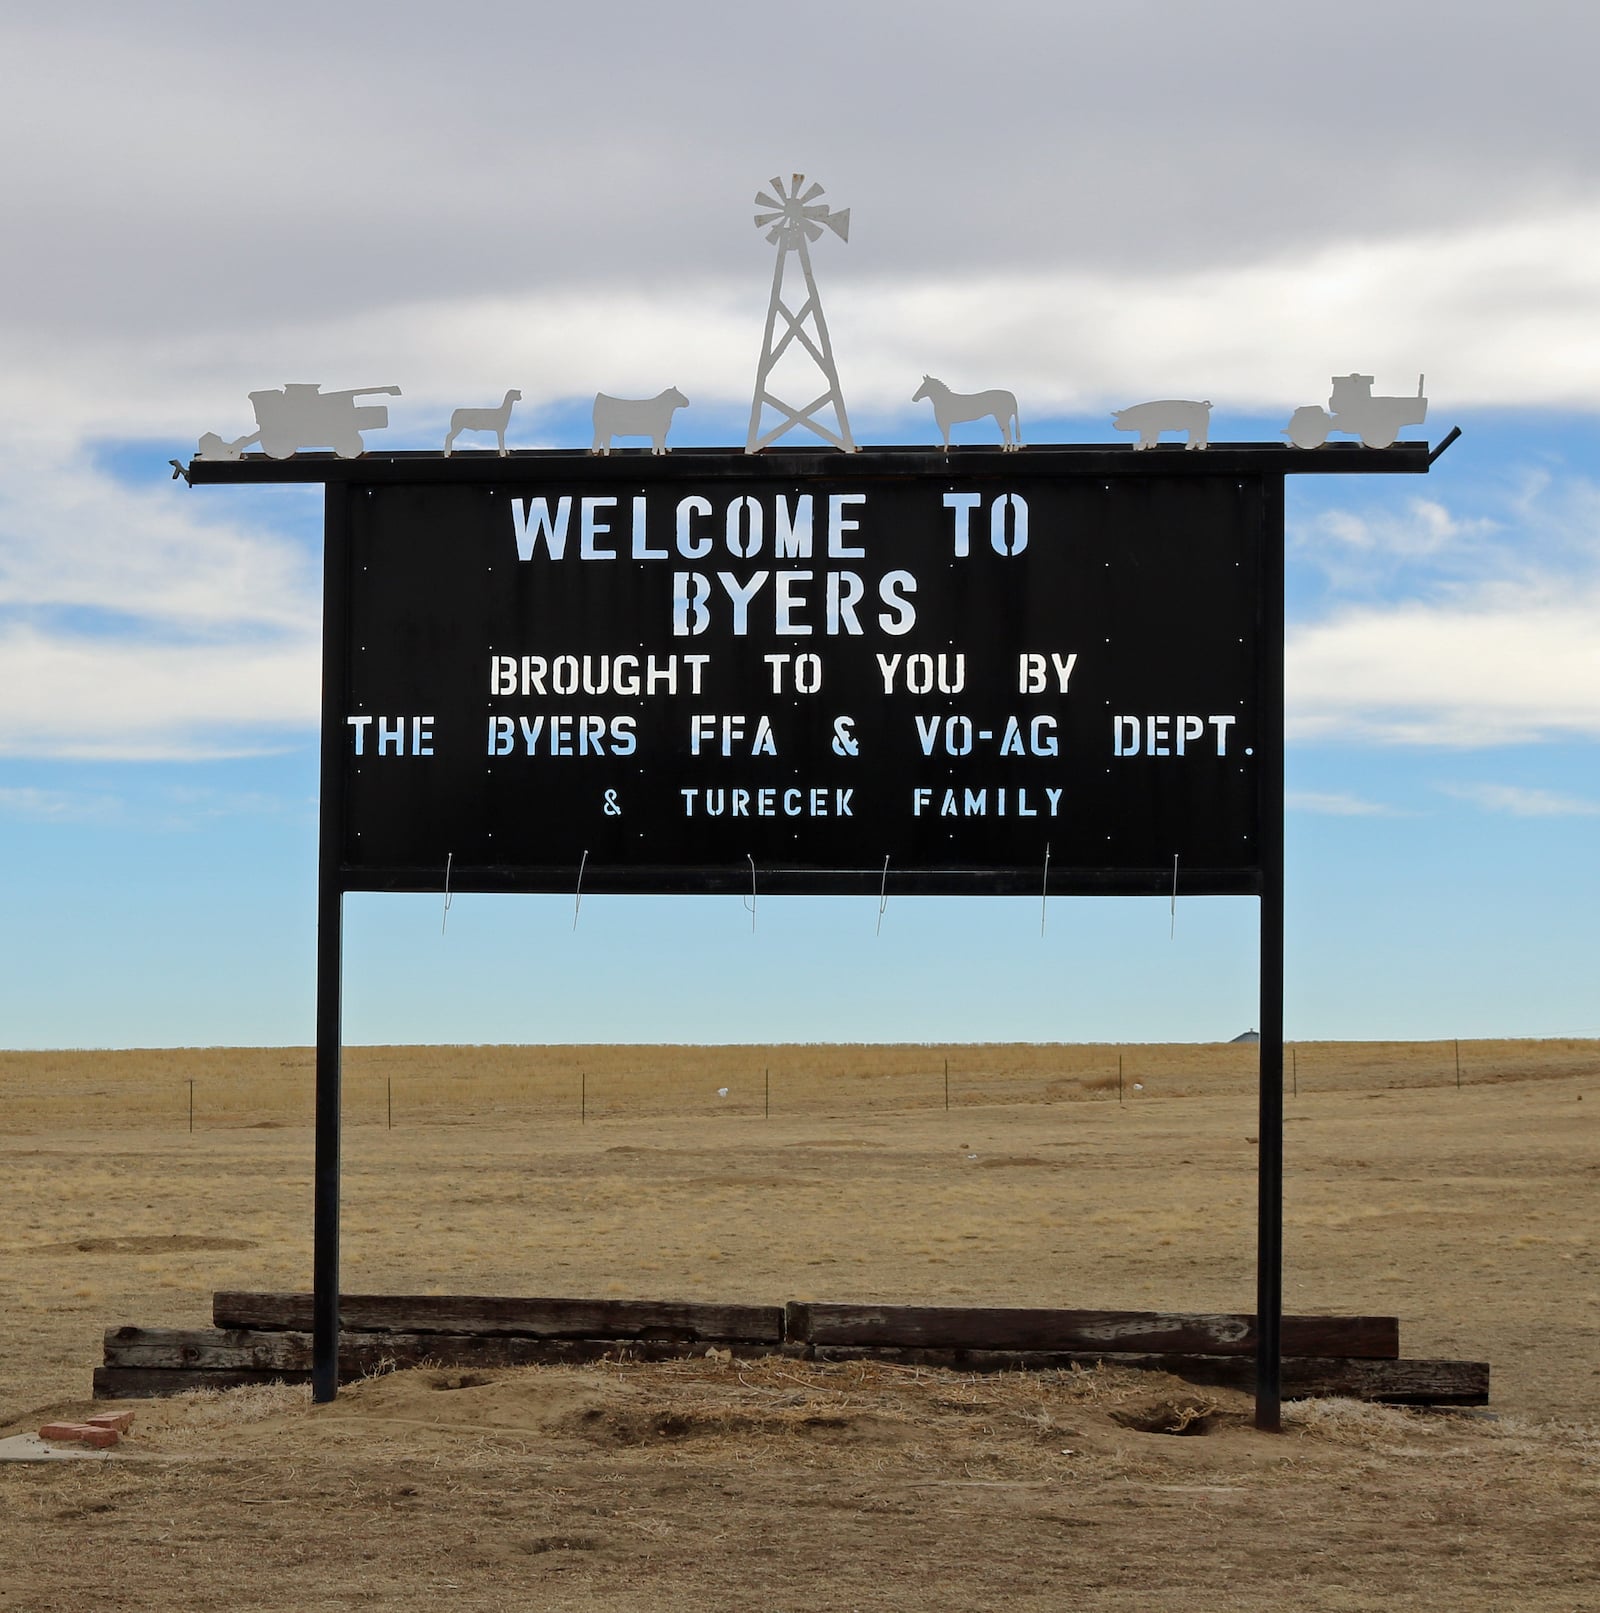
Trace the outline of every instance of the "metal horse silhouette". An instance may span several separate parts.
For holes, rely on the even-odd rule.
[[[931,400],[945,451],[950,449],[950,429],[954,424],[992,417],[1000,431],[1004,451],[1013,451],[1020,447],[1020,423],[1016,398],[1007,390],[995,389],[973,394],[954,393],[944,382],[924,374],[921,386],[913,396],[912,401]]]

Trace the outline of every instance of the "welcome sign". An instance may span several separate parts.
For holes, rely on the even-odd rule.
[[[1226,444],[1197,453],[1072,445],[996,450],[622,454],[226,456],[175,468],[197,483],[311,482],[325,487],[313,1397],[336,1395],[339,1327],[338,1221],[343,895],[356,890],[1250,894],[1260,897],[1260,1125],[1257,1426],[1277,1428],[1280,1398],[1283,923],[1283,483],[1289,473],[1426,473],[1439,448]]]
[[[342,623],[326,652],[342,719],[341,879],[347,889],[438,889],[448,864],[453,889],[571,890],[581,865],[586,889],[656,891],[749,888],[754,872],[763,890],[1017,892],[1057,891],[1149,892],[1170,889],[1243,893],[1259,889],[1260,568],[1269,512],[1261,476],[1066,474],[988,455],[981,476],[927,470],[927,457],[788,455],[781,461],[689,451],[666,457],[543,455],[436,481],[330,484],[330,523],[342,511]]]

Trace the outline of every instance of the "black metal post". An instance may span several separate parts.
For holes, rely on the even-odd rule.
[[[1257,1357],[1255,1427],[1266,1432],[1281,1432],[1281,1367],[1283,1180],[1284,778],[1284,491],[1281,477],[1262,477],[1260,682],[1258,748],[1261,877],[1259,958],[1260,1000],[1258,1158]]]
[[[314,1404],[332,1402],[337,1396],[339,1339],[340,1170],[342,1046],[342,854],[347,657],[349,500],[360,493],[330,483],[325,490],[323,661],[317,936],[312,1384]]]

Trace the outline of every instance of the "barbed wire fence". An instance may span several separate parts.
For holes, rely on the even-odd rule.
[[[520,1070],[347,1069],[343,1077],[344,1125],[390,1131],[412,1128],[570,1121],[583,1126],[642,1119],[844,1119],[871,1114],[961,1113],[980,1107],[1120,1105],[1254,1094],[1255,1048],[1226,1044],[1185,1061],[1182,1048],[1096,1050],[1086,1058],[1062,1048],[1059,1060],[1028,1065],[936,1054],[914,1068],[875,1069],[867,1055],[848,1067],[796,1059],[731,1069],[725,1059],[698,1068],[689,1058],[605,1069],[528,1067]],[[124,1081],[109,1075],[87,1081],[0,1071],[0,1131],[20,1134],[49,1131],[277,1129],[312,1125],[314,1077],[307,1057],[275,1073],[235,1074],[225,1068]],[[1284,1052],[1284,1096],[1294,1102],[1338,1093],[1413,1090],[1462,1093],[1472,1088],[1600,1074],[1600,1043],[1525,1044],[1519,1053],[1493,1055],[1452,1039],[1428,1044],[1390,1044],[1363,1056],[1358,1045],[1288,1043]]]

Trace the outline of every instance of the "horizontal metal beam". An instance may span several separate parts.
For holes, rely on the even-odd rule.
[[[1125,477],[1174,476],[1218,477],[1303,474],[1426,474],[1431,462],[1429,445],[1419,440],[1380,449],[1340,443],[1307,450],[1280,442],[1220,444],[1193,453],[1174,443],[1139,452],[1132,444],[1033,445],[1010,453],[995,447],[960,447],[947,452],[924,446],[877,447],[846,455],[828,448],[786,448],[750,454],[736,448],[681,448],[661,457],[641,448],[600,455],[578,450],[519,450],[503,456],[493,452],[371,452],[351,460],[324,453],[301,453],[279,461],[252,453],[235,460],[193,460],[182,472],[192,484],[305,483],[502,485],[559,474],[564,481],[630,485],[645,475],[653,482],[753,481],[828,479],[856,481],[917,476],[1003,481],[1042,475]]]
[[[1173,897],[1174,869],[1076,869],[1051,863],[1046,891],[1044,867],[947,868],[829,869],[755,865],[756,894],[859,895],[1143,896]],[[751,867],[604,866],[590,861],[582,869],[581,894],[751,894]],[[449,892],[574,894],[580,887],[578,867],[484,867],[450,863]],[[340,872],[340,888],[347,892],[444,893],[446,868],[442,862],[433,868],[344,867]],[[1260,873],[1251,869],[1184,869],[1179,873],[1177,896],[1260,894]]]

